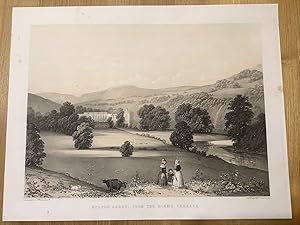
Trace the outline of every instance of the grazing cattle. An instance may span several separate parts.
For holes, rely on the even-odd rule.
[[[122,187],[126,188],[126,184],[128,183],[124,182],[123,182],[117,179],[105,179],[104,181],[103,179],[103,183],[105,183],[107,187],[110,192],[114,192],[112,191],[115,190],[119,191]]]

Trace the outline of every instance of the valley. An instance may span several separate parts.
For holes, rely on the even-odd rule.
[[[250,102],[252,103],[255,116],[264,111],[264,101],[263,78],[261,65],[250,69],[244,70],[225,79],[218,81],[214,84],[202,86],[188,86],[174,87],[162,89],[151,89],[141,88],[130,85],[110,88],[104,91],[88,93],[78,97],[59,93],[43,93],[37,94],[45,98],[49,98],[49,101],[59,103],[66,101],[70,101],[76,105],[80,105],[104,111],[113,111],[119,108],[128,109],[131,113],[131,119],[130,123],[132,128],[137,128],[139,119],[137,115],[138,109],[145,104],[149,104],[160,105],[170,112],[171,120],[171,129],[175,124],[174,118],[177,107],[183,103],[189,103],[196,107],[200,107],[208,110],[215,128],[213,133],[224,133],[224,119],[229,103],[235,96],[239,94],[248,96]],[[34,102],[32,97],[29,97],[28,105],[33,107],[44,114],[47,107],[44,101]],[[59,107],[55,104],[54,109]],[[36,96],[32,94],[30,96]]]

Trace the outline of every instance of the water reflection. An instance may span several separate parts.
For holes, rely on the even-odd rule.
[[[246,166],[251,168],[255,168],[266,171],[268,170],[267,161],[267,157],[264,155],[253,154],[243,153],[238,153],[233,151],[232,144],[233,144],[231,140],[219,140],[215,141],[199,141],[194,144],[196,144],[198,149],[201,149],[201,151],[205,151],[207,155],[212,155],[217,156],[227,162],[237,165]]]

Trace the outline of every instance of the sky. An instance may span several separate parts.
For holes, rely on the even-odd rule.
[[[244,69],[255,67],[262,62],[260,27],[256,24],[196,24],[194,25],[54,25],[32,26],[31,33],[29,67],[29,92],[34,93],[54,92],[79,96],[86,93],[103,90],[108,88],[126,85],[133,85],[144,88],[161,88],[183,86],[200,86],[209,84],[237,73]]]

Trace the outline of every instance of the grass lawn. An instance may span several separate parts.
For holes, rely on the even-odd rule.
[[[181,150],[169,145],[164,144],[160,141],[152,138],[145,137],[114,129],[105,129],[101,130],[94,130],[94,138],[92,150],[77,150],[73,148],[73,144],[72,137],[64,135],[47,132],[42,132],[41,136],[45,144],[45,150],[47,154],[43,166],[46,169],[57,172],[70,174],[70,176],[95,185],[102,189],[106,188],[102,181],[103,179],[112,178],[116,178],[129,183],[137,173],[143,181],[150,183],[155,183],[157,179],[157,175],[159,171],[159,166],[163,157],[168,161],[167,168],[173,168],[175,159],[179,159],[181,162],[184,179],[186,183],[191,182],[196,175],[200,180],[219,179],[222,175],[232,173],[238,171],[240,180],[246,181],[253,178],[263,182],[268,185],[268,173],[260,170],[230,164],[220,159],[213,157],[205,157],[189,152]],[[118,149],[125,140],[129,140],[135,147],[132,157],[127,158],[122,158]]]

